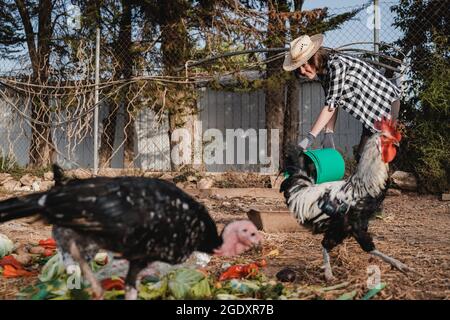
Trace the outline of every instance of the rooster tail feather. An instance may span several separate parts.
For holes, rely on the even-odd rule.
[[[315,178],[313,177],[315,169],[314,165],[312,163],[299,146],[291,145],[286,148],[284,155],[284,165],[282,171],[289,176],[282,182],[280,188],[280,192],[284,192],[285,197],[288,198],[292,188],[295,184],[296,188],[294,189],[308,187],[314,184]]]
[[[65,176],[64,171],[59,165],[55,164],[52,165],[52,166],[55,183],[56,186],[61,185],[69,179]]]
[[[40,197],[45,197],[45,193],[38,193],[25,196],[12,198],[4,201],[0,201],[0,223],[3,222],[33,215],[38,214],[42,211],[43,207],[39,203]]]

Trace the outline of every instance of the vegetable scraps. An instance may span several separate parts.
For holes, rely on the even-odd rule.
[[[14,246],[13,242],[5,235],[4,234],[0,234],[0,259],[8,255],[13,252]]]
[[[265,260],[261,260],[260,262],[247,264],[245,265],[237,265],[231,266],[224,272],[220,275],[219,280],[219,281],[223,281],[233,279],[246,278],[250,278],[256,276],[259,272],[259,267],[263,267],[267,265]]]
[[[32,276],[36,274],[35,272],[30,272],[25,269],[24,268],[21,263],[16,260],[12,255],[9,255],[4,257],[0,260],[0,264],[3,268],[3,277],[8,278],[23,277]]]

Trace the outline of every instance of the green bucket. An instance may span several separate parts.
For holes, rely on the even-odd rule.
[[[314,164],[316,169],[316,184],[326,182],[342,180],[344,176],[345,170],[345,164],[344,160],[342,156],[337,150],[331,148],[322,149],[308,150],[304,152],[306,156],[310,158]]]

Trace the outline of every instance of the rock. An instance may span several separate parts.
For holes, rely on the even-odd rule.
[[[17,190],[21,187],[21,183],[18,181],[14,180],[10,180],[6,182],[2,185],[2,187],[5,191],[10,192],[19,191]]]
[[[184,184],[180,182],[176,183],[176,186],[181,189],[185,188],[184,187]]]
[[[197,188],[200,189],[208,189],[212,188],[213,184],[214,184],[214,180],[207,178],[202,178],[197,184]]]
[[[55,182],[53,181],[47,181],[43,180],[45,181],[40,182],[39,186],[41,191],[46,191],[53,187],[55,184]]]
[[[220,200],[224,200],[224,196],[223,196],[219,194],[211,194],[210,197],[211,199]]]
[[[404,190],[408,190],[413,191],[417,190],[417,180],[413,174],[407,172],[401,171],[396,171],[392,174],[391,178],[392,182],[401,189]]]
[[[8,177],[10,177],[12,176],[8,173],[0,173],[0,180],[2,180]]]
[[[283,282],[294,282],[296,278],[296,273],[293,269],[287,268],[285,268],[281,270],[276,274],[276,278],[280,281]]]
[[[154,178],[156,176],[154,172],[148,171],[147,173],[147,171],[143,173],[142,176],[148,178]]]
[[[401,194],[401,190],[397,189],[389,188],[387,191],[386,195],[389,196],[400,196]]]
[[[29,174],[25,174],[27,175],[22,176],[19,181],[24,186],[31,186],[36,179],[37,178]]]
[[[168,173],[164,173],[160,178],[159,176],[159,179],[166,180],[173,180],[173,176],[172,175]]]
[[[230,202],[224,201],[223,203],[222,201],[222,206],[229,207],[232,205]]]
[[[91,178],[92,176],[91,172],[87,171],[89,170],[81,169],[75,169],[69,174],[73,177],[78,179],[82,179]]]
[[[50,181],[54,180],[54,176],[53,172],[49,171],[47,172],[45,172],[44,175],[44,180],[49,181]]]
[[[31,188],[33,192],[37,192],[40,191],[40,183],[42,183],[38,181],[34,181],[32,184]]]
[[[30,192],[32,191],[32,187],[30,186],[22,186],[16,189],[18,190],[15,191],[26,192]]]
[[[195,176],[191,175],[190,175],[186,177],[186,180],[189,182],[196,182],[197,180],[197,178]]]
[[[444,201],[450,201],[450,193],[443,193],[442,196],[441,200]]]
[[[189,189],[196,189],[196,184],[191,182],[188,182],[187,184],[186,182],[184,188]]]
[[[13,180],[13,178],[10,174],[6,173],[0,173],[0,185],[1,185],[8,181]]]
[[[0,181],[0,186],[4,185],[6,182],[14,180],[15,179],[11,176],[4,179],[5,180]]]

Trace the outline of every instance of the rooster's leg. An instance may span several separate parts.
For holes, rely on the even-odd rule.
[[[130,261],[130,264],[128,272],[125,281],[125,299],[128,300],[137,300],[138,296],[138,291],[136,287],[137,285],[137,278],[142,269],[142,264],[137,261]]]
[[[412,269],[408,267],[408,266],[397,260],[387,255],[386,255],[379,251],[375,249],[375,250],[370,251],[370,255],[371,254],[380,258],[384,261],[388,263],[400,271],[405,273],[409,271],[412,271]]]
[[[332,269],[331,269],[329,253],[325,247],[323,247],[323,256],[324,264],[325,280],[329,282],[335,279],[332,273]]]
[[[71,241],[70,246],[70,253],[73,258],[80,266],[81,270],[83,274],[89,282],[93,291],[95,299],[103,299],[103,290],[99,282],[96,278],[89,265],[86,261],[82,256],[78,247],[75,241]]]

